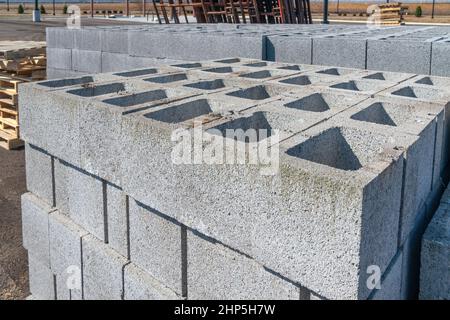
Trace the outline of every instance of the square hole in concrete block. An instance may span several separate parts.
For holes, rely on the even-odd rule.
[[[228,67],[229,66],[225,67],[217,67],[201,70],[205,72],[218,73],[229,73],[234,72],[234,69],[232,67]]]
[[[339,76],[351,73],[352,72],[353,72],[352,70],[348,70],[339,68],[328,68],[330,69],[321,70],[316,72],[316,73],[323,74]]]
[[[227,95],[245,99],[256,100],[261,100],[266,99],[279,94],[283,91],[276,88],[270,86],[264,85],[260,85],[258,86],[251,87],[249,88],[241,89],[225,94]]]
[[[188,79],[188,76],[184,73],[180,73],[178,74],[171,74],[157,77],[142,79],[145,81],[156,83],[168,83],[186,80]]]
[[[392,95],[402,96],[405,97],[422,99],[431,100],[439,100],[443,98],[447,98],[444,93],[440,90],[427,87],[428,88],[419,87],[408,86],[401,88],[392,92]]]
[[[311,80],[308,76],[304,75],[299,76],[293,77],[292,77],[278,82],[283,83],[297,85],[303,86],[312,84]]]
[[[391,126],[398,126],[409,118],[410,118],[413,112],[412,108],[408,108],[408,106],[401,106],[383,103],[381,102],[375,102],[366,108],[351,116],[351,119],[368,122]]]
[[[223,80],[221,79],[217,79],[215,80],[201,81],[193,83],[185,84],[184,86],[198,89],[205,90],[213,90],[223,88],[225,87],[225,84]]]
[[[316,112],[324,112],[330,110],[330,106],[326,99],[324,95],[320,93],[315,93],[313,94],[294,101],[293,101],[283,105],[286,107],[305,111]]]
[[[287,70],[292,70],[296,71],[297,70],[301,70],[300,66],[296,65],[290,65],[286,66],[279,67],[276,69]]]
[[[252,78],[253,79],[263,79],[268,78],[274,76],[273,72],[272,72],[268,70],[263,70],[259,71],[250,73],[242,74],[238,77]]]
[[[265,112],[256,112],[251,115],[247,117],[238,118],[211,128],[220,131],[223,137],[232,138],[226,134],[234,133],[234,140],[245,142],[249,142],[249,138],[248,134],[252,135],[253,140],[250,142],[258,142],[272,135],[272,128],[266,116]],[[216,134],[215,130],[209,132]],[[260,130],[264,130],[265,134],[260,131]]]
[[[121,107],[127,107],[159,100],[168,98],[167,94],[166,94],[165,90],[157,89],[159,90],[155,90],[137,93],[103,100],[104,103],[106,103]]]
[[[341,89],[348,90],[356,91],[360,91],[360,90],[357,85],[355,81],[347,81],[349,82],[345,82],[337,84],[331,86],[331,88]]]
[[[108,94],[115,93],[117,93],[125,90],[125,86],[124,83],[110,83],[112,84],[97,85],[91,84],[93,85],[87,85],[84,87],[80,89],[76,89],[67,91],[68,93],[76,95],[83,97],[91,97]]]
[[[250,63],[244,64],[244,66],[253,67],[263,67],[267,66],[267,62],[253,62],[255,63]]]
[[[144,69],[131,71],[115,73],[115,75],[123,77],[134,77],[152,74],[154,74],[158,72],[158,70],[154,68],[147,68],[149,69]]]
[[[58,88],[68,86],[78,85],[82,84],[86,84],[94,81],[93,77],[89,76],[84,76],[86,77],[75,78],[56,80],[52,80],[44,82],[39,83],[39,86],[40,85],[53,88]]]
[[[147,118],[168,123],[177,123],[192,119],[202,115],[205,115],[213,112],[210,103],[207,99],[198,99],[200,100],[191,101],[167,108],[159,110],[155,112],[150,113],[143,115]]]
[[[386,142],[384,137],[371,133],[357,129],[341,127],[332,127],[287,150],[287,154],[296,157],[338,169],[348,171],[354,171],[358,170],[372,161],[382,151],[382,147]]]
[[[182,63],[184,64],[179,64],[171,65],[175,67],[190,69],[191,68],[197,68],[202,67],[202,64],[200,63]]]
[[[415,82],[415,83],[425,85],[440,87],[450,88],[450,80],[449,78],[439,77],[435,77],[425,76],[416,81]]]
[[[214,62],[223,63],[232,64],[237,63],[241,61],[241,59],[237,58],[229,58],[231,59],[228,59],[218,60]]]
[[[364,79],[381,80],[386,80],[386,79],[383,73],[381,72],[376,72],[378,73],[374,73],[363,77]]]

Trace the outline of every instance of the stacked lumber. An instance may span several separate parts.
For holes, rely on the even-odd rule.
[[[46,75],[46,61],[45,42],[23,41],[0,41],[0,146],[9,150],[23,146],[23,142],[20,140],[19,121],[18,95],[19,94],[19,83],[45,79]]]
[[[403,16],[406,11],[407,11],[408,7],[402,6],[402,3],[398,2],[399,3],[392,3],[380,4],[378,5],[379,9],[379,18],[382,25],[400,25],[404,24],[404,20]]]

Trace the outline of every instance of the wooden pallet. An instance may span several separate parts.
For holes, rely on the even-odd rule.
[[[0,57],[7,60],[13,60],[27,57],[32,56],[37,56],[45,54],[45,42],[27,41],[0,41]]]
[[[16,149],[24,146],[24,142],[18,138],[11,135],[4,131],[0,130],[0,147],[1,147],[8,150]]]

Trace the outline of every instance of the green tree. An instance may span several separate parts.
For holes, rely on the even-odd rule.
[[[417,6],[419,7],[416,7],[415,16],[417,17],[421,17],[422,15],[422,10],[421,6]]]
[[[23,14],[24,12],[24,8],[22,4],[19,4],[18,9],[18,14]]]
[[[41,3],[40,10],[41,15],[42,14],[46,14],[46,12],[45,8]]]
[[[63,14],[67,14],[68,8],[67,4],[65,4],[63,8]]]

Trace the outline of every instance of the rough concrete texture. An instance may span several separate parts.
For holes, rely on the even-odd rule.
[[[55,278],[52,272],[49,267],[45,264],[41,263],[40,259],[35,257],[29,252],[28,258],[29,264],[29,271],[30,291],[33,296],[33,300],[54,300],[56,297],[55,286]]]
[[[47,35],[49,53],[48,67],[52,68],[74,70],[71,65],[76,64],[77,69],[85,69],[89,66],[93,68],[85,71],[101,70],[105,72],[113,71],[120,67],[124,70],[144,65],[133,65],[133,60],[121,59],[120,66],[112,62],[110,54],[117,54],[140,59],[155,58],[185,60],[194,60],[217,59],[229,56],[236,56],[282,62],[328,65],[370,69],[375,70],[441,75],[450,75],[447,59],[450,33],[446,27],[412,26],[374,28],[370,26],[344,25],[298,25],[294,27],[286,25],[272,26],[259,26],[244,24],[224,27],[210,24],[198,24],[190,26],[181,26],[173,25],[86,27],[80,29],[66,30],[62,28],[47,28]],[[77,61],[80,56],[93,58],[80,64]],[[148,43],[159,43],[149,47]]]
[[[132,263],[129,263],[124,270],[124,300],[177,300],[182,298],[176,294],[171,290],[155,279],[146,272]]]
[[[25,145],[25,154],[27,178],[27,188],[28,190],[47,202],[50,206],[54,206],[53,173],[53,158],[43,150],[28,144]]]
[[[180,224],[150,209],[145,207],[133,200],[129,203],[130,237],[130,259],[137,265],[180,295],[185,294],[183,286],[182,271],[183,266],[182,239],[186,231]]]
[[[380,71],[366,71],[336,66],[322,67],[231,57],[206,61],[185,61],[166,66],[150,65],[142,69],[26,84],[21,87],[21,125],[24,139],[54,157],[54,184],[56,209],[89,234],[82,237],[82,257],[84,298],[128,298],[140,297],[157,298],[173,294],[186,298],[228,298],[245,297],[311,299],[355,299],[404,297],[412,292],[418,276],[405,276],[403,255],[403,250],[427,223],[439,195],[445,172],[448,89],[444,79]],[[212,152],[210,144],[219,142],[228,155],[235,142],[241,148],[247,148],[246,136],[223,137],[229,129],[266,129],[269,135],[255,134],[260,146],[269,145],[278,163],[226,164],[199,160],[197,151]],[[206,141],[180,162],[173,160],[174,150],[181,146],[172,133],[202,134]],[[368,266],[379,266],[386,290],[377,292],[366,286]],[[66,229],[67,239],[79,238],[80,234]],[[411,245],[407,249],[418,255],[419,249]],[[411,98],[411,90],[422,98]],[[348,27],[335,28],[337,34]],[[354,27],[352,37],[361,31]],[[320,26],[319,30],[326,32],[328,27]],[[129,271],[124,267],[130,261]]]
[[[188,285],[188,299],[253,299],[270,300],[268,299],[298,300],[300,296],[300,290],[298,286],[283,279],[270,272],[253,260],[229,249],[218,243],[213,242],[189,231],[187,235]]]
[[[49,241],[48,219],[49,214],[52,210],[51,207],[31,193],[27,193],[22,196],[22,218],[23,240],[23,245],[33,256],[37,260],[43,265],[49,268],[50,266]]]
[[[84,299],[89,300],[119,300],[123,299],[123,270],[128,261],[106,245],[90,235],[82,238],[82,256],[83,265],[82,276]]]
[[[423,237],[421,254],[420,289],[420,299],[439,299],[450,300],[450,212],[447,204],[441,204],[433,219],[427,229]]]

